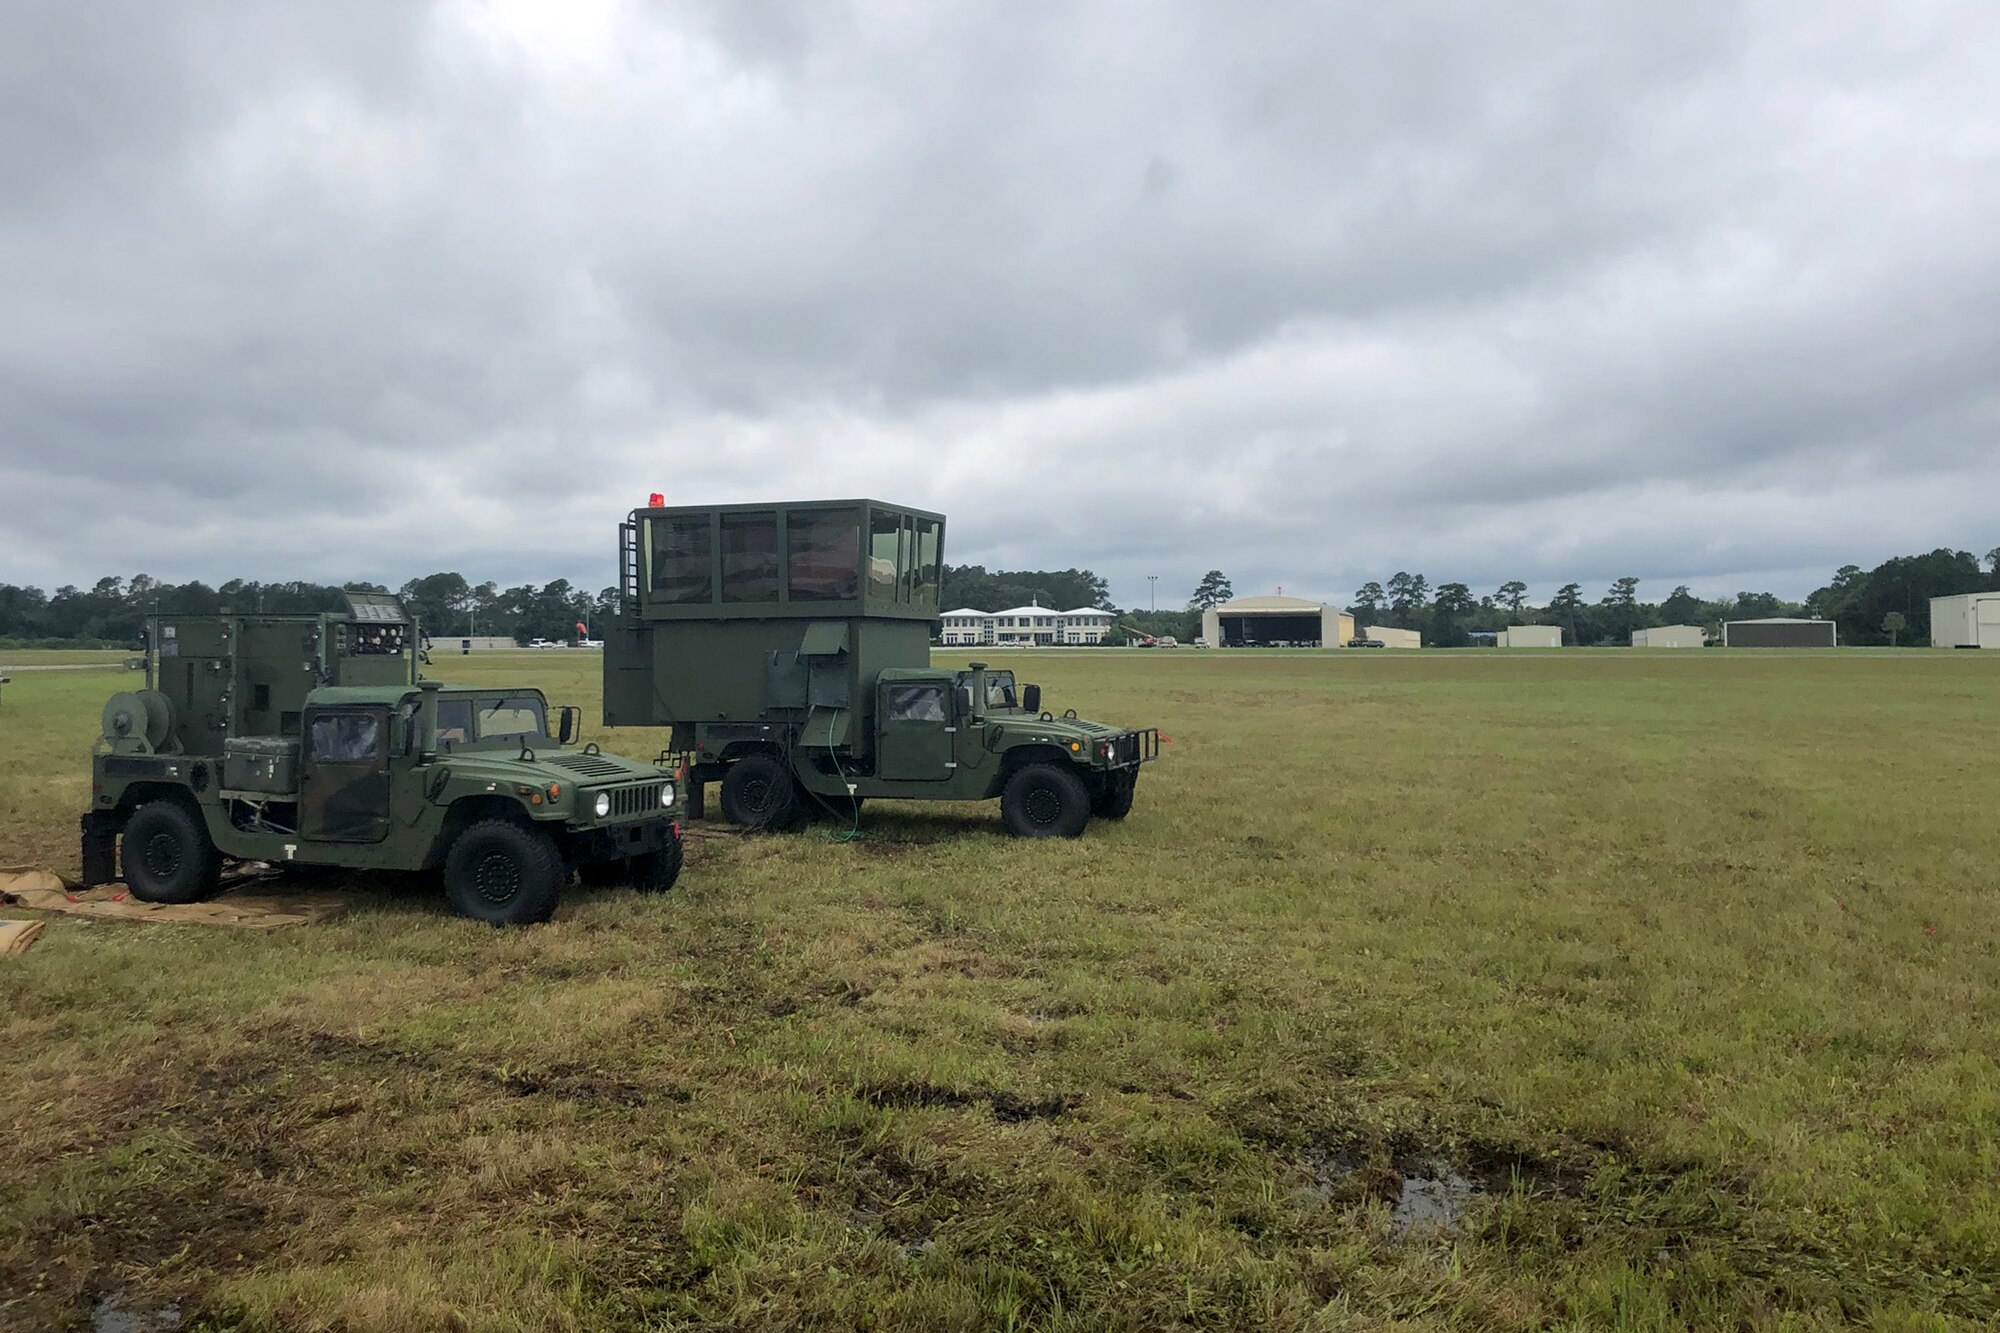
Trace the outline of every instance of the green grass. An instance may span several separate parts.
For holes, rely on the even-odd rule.
[[[993,808],[870,803],[861,838],[698,839],[675,894],[575,893],[551,927],[502,933],[453,919],[424,887],[378,887],[334,925],[273,933],[56,920],[31,955],[2,962],[9,1170],[0,1181],[0,1326],[80,1329],[95,1299],[176,1300],[197,1326],[322,1329],[929,1328],[1979,1329],[2000,1319],[2000,1039],[1994,1028],[2000,655],[1914,653],[1006,654],[1055,709],[1160,727],[1173,738],[1127,821],[1057,846],[1004,839]],[[3,860],[71,866],[104,675],[19,674],[1,706]],[[535,679],[596,715],[595,655],[438,659],[446,679]],[[1451,1223],[1404,1226],[1394,1204],[1455,1173],[1471,1195]],[[658,737],[594,733],[644,754]]]

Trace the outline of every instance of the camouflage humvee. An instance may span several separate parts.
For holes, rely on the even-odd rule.
[[[1158,756],[1158,731],[1105,725],[1043,711],[1039,688],[981,662],[959,671],[931,666],[930,637],[938,612],[944,517],[866,500],[652,508],[635,511],[620,530],[622,612],[605,636],[604,703],[607,726],[671,726],[675,749],[692,755],[689,806],[699,816],[703,781],[720,779],[723,812],[733,823],[786,828],[815,811],[856,817],[863,799],[1000,800],[1004,826],[1021,837],[1078,836],[1093,817],[1119,820],[1129,814],[1141,766]]]
[[[147,901],[188,902],[215,892],[225,859],[336,866],[365,870],[441,870],[446,895],[456,912],[497,925],[547,920],[572,876],[658,891],[673,886],[682,864],[675,772],[572,743],[580,713],[561,708],[552,736],[547,699],[535,689],[451,687],[419,678],[418,632],[392,596],[349,594],[349,611],[315,616],[192,616],[155,619],[146,689],[118,694],[107,703],[93,765],[92,808],[82,818],[83,879],[88,885],[112,880],[117,859],[134,894]]]

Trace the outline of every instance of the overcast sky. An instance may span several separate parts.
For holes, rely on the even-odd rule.
[[[1491,588],[1639,576],[1651,601],[1676,584],[1803,595],[1840,565],[1949,544],[1983,553],[2000,542],[2000,19],[1993,0],[1285,3],[481,3],[12,0],[0,8],[0,581],[54,585],[142,571],[164,578],[387,578],[456,568],[476,580],[614,582],[614,525],[652,490],[684,503],[872,494],[947,512],[952,562],[1096,568],[1121,604],[1180,604],[1204,569],[1222,567],[1240,591],[1347,597],[1402,568]]]

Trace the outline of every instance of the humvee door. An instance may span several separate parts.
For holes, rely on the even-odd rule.
[[[900,681],[884,682],[878,711],[880,734],[877,776],[888,780],[941,781],[951,776],[954,738],[950,722],[951,684],[948,680]]]
[[[366,843],[382,841],[388,830],[390,813],[389,712],[386,706],[310,708],[305,715],[305,756],[300,803],[301,837],[314,840]]]

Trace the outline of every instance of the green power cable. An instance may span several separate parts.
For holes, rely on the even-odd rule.
[[[848,790],[852,812],[852,824],[847,832],[831,834],[831,840],[841,843],[850,842],[862,837],[858,824],[859,803],[852,784],[848,782],[840,765],[834,743],[835,739],[834,722],[838,709],[829,709],[828,749],[839,777]]]

